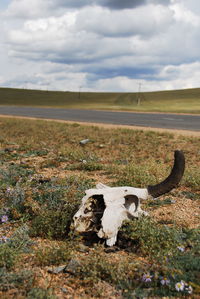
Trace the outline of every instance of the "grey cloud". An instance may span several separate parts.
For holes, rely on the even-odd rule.
[[[90,5],[90,6],[95,5],[111,8],[109,9],[120,9],[133,8],[144,4],[149,0],[80,0],[76,1],[72,0],[65,1],[63,0],[59,0],[59,3],[61,5],[64,7],[70,7],[75,8],[82,7]],[[58,3],[55,4],[57,7]]]
[[[93,0],[66,0],[68,1],[62,0],[58,0],[57,2],[53,1],[51,1],[51,6],[55,6],[56,7],[60,6],[67,7],[75,8],[82,7],[89,5],[93,5],[95,1]]]
[[[129,77],[127,78],[135,79],[147,77],[149,78],[154,76],[158,73],[157,67],[149,65],[147,66],[136,66],[132,65],[128,66],[123,66],[122,63],[120,67],[100,65],[96,67],[92,66],[91,67],[83,68],[82,71],[86,72],[89,74],[87,78],[92,81],[101,79],[110,78],[114,78],[120,76]]]
[[[171,1],[169,0],[147,0],[146,2],[150,4],[155,4],[166,5],[170,4]]]
[[[104,6],[113,9],[120,9],[133,8],[141,5],[145,3],[147,1],[143,0],[111,0],[101,0],[97,1],[94,2],[100,6]]]
[[[123,9],[134,8],[138,6],[140,6],[146,4],[155,4],[168,5],[170,2],[170,0],[122,0],[98,0],[94,2],[100,6],[104,6],[109,8],[112,9]]]
[[[76,1],[72,0],[64,1],[65,0],[60,0],[59,3],[59,4],[63,6],[64,7],[68,7],[75,8],[82,7],[90,5],[96,5],[109,8],[110,9],[116,9],[114,10],[123,9],[128,9],[137,7],[143,5],[151,3],[154,4],[168,5],[170,2],[170,0],[80,0]],[[58,5],[58,2],[57,4],[55,5]]]

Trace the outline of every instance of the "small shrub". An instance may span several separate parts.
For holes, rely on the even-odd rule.
[[[145,267],[143,263],[141,263],[133,257],[129,256],[124,260],[123,258],[116,261],[112,261],[109,257],[101,254],[97,248],[93,253],[90,253],[90,255],[86,261],[82,262],[81,266],[76,274],[81,280],[84,286],[91,287],[94,289],[96,283],[100,281],[104,281],[110,284],[116,288],[122,291],[124,296],[130,292],[128,291],[133,291],[137,286],[141,284],[140,277],[143,272]]]
[[[27,252],[29,252],[30,248],[30,247],[33,243],[29,236],[29,229],[27,225],[23,225],[16,230],[12,236],[3,243],[0,244],[0,267],[4,267],[8,269],[12,269],[14,266],[19,257],[20,253]]]
[[[199,190],[200,182],[200,175],[199,168],[198,166],[194,166],[187,169],[186,169],[183,180],[184,185],[187,187],[193,188],[192,189],[193,191],[196,190],[198,191]]]
[[[16,185],[20,180],[20,183],[24,182],[28,176],[33,174],[34,173],[33,170],[27,168],[22,165],[18,165],[17,164],[13,165],[8,165],[10,166],[6,168],[8,169],[0,169],[0,184],[1,186],[6,188],[9,186],[16,186]]]
[[[199,285],[200,288],[200,255],[194,255],[193,251],[189,251],[181,254],[180,253],[170,258],[168,267],[172,266],[171,267],[171,269],[176,269],[179,271],[173,271],[176,272],[176,280],[183,280],[185,281],[194,283]]]
[[[48,154],[48,151],[46,149],[43,149],[39,150],[31,150],[26,152],[23,156],[26,157],[40,156],[44,156]]]
[[[34,288],[28,293],[27,298],[28,299],[56,299],[57,297],[52,293],[51,289],[45,290],[47,289],[38,288]]]
[[[35,256],[37,265],[43,266],[58,265],[63,263],[67,263],[71,257],[72,247],[70,244],[66,243],[61,243],[63,244],[59,244],[48,247],[45,247],[41,249],[37,249],[36,253],[35,251]]]
[[[183,231],[184,235],[184,250],[182,253],[180,252],[170,258],[170,262],[175,268],[179,269],[179,276],[177,273],[177,276],[183,280],[192,282],[199,285],[200,277],[200,227],[196,229],[186,229]]]
[[[186,191],[182,191],[181,194],[182,195],[187,198],[193,200],[200,200],[200,195],[192,192]]]
[[[75,148],[74,146],[70,145],[69,144],[66,148],[66,146],[62,148],[61,148],[60,152],[63,157],[69,161],[73,162],[77,162],[81,160],[85,159],[85,151],[81,148]]]
[[[17,251],[13,248],[8,245],[10,244],[5,243],[0,245],[0,268],[2,267],[7,269],[9,270],[13,268],[17,260],[19,253],[18,251]]]
[[[35,192],[33,195],[33,200],[39,203],[43,208],[45,207],[48,209],[57,209],[65,204],[64,197],[64,193],[67,191],[61,186],[57,187],[51,186],[50,187],[43,190],[40,190],[40,192]]]
[[[52,210],[48,211],[44,211],[33,219],[31,224],[31,228],[30,232],[31,236],[36,237],[38,236],[43,238],[58,239],[66,238],[67,234],[67,229],[68,231],[71,222],[72,216],[72,214],[70,218],[67,212],[67,210],[65,214],[65,210],[59,210],[55,211]]]
[[[116,267],[110,262],[102,257],[101,255],[95,254],[94,256],[90,256],[90,259],[84,264],[82,266],[80,270],[79,276],[83,279],[87,278],[88,280],[89,278],[92,283],[96,283],[100,280],[103,280],[108,282],[112,282],[117,279],[116,278]]]
[[[171,254],[175,251],[182,240],[182,233],[166,226],[157,224],[148,218],[142,218],[138,219],[135,219],[129,222],[122,227],[122,236],[129,239],[133,241],[133,244],[135,244],[135,249],[133,245],[133,251],[137,249],[137,250],[143,254],[151,257],[152,258],[158,258],[156,259],[162,258],[166,255]]]
[[[8,151],[5,149],[4,150],[0,150],[0,160],[4,162],[7,162],[11,160],[20,159],[20,154],[16,152]]]
[[[8,242],[9,246],[14,249],[21,252],[29,252],[30,250],[30,246],[33,245],[33,241],[31,239],[29,235],[29,227],[25,224],[21,226],[12,234],[12,235],[10,240]]]
[[[13,272],[7,272],[4,267],[1,269],[0,270],[0,290],[3,291],[7,291],[11,289],[20,288],[27,290],[29,290],[33,283],[34,277],[33,273],[31,271],[25,270],[21,271],[17,273]]]
[[[147,185],[156,183],[161,175],[160,172],[161,172],[160,165],[158,164],[153,163],[153,161],[149,161],[148,163],[145,163],[145,165],[132,163],[128,165],[121,169],[122,168],[117,168],[115,171],[117,178],[115,185],[127,185],[137,187],[142,187],[147,186]]]
[[[67,168],[71,170],[75,170],[90,171],[98,171],[103,169],[103,165],[99,163],[91,161],[88,162],[83,160],[83,162],[79,163],[73,164],[68,167]]]
[[[25,193],[24,189],[19,186],[14,186],[16,187],[7,188],[5,193],[6,199],[6,204],[9,210],[10,216],[13,219],[19,219],[25,211],[26,210],[25,201]]]
[[[91,171],[96,171],[101,170],[103,169],[103,165],[102,164],[91,161],[90,162],[82,163],[80,169],[80,170]]]
[[[80,203],[80,199],[83,195],[83,191],[85,191],[90,186],[91,180],[86,180],[80,177],[75,177],[70,177],[65,181],[65,185],[60,189],[54,193],[50,194],[50,192],[44,194],[40,196],[36,195],[35,199],[42,204],[41,205],[40,214],[33,218],[31,225],[31,236],[39,236],[45,238],[59,239],[66,238],[69,231],[73,216],[77,210]]]
[[[30,234],[33,236],[39,236],[44,238],[57,239],[61,239],[66,238],[69,232],[71,223],[72,222],[72,218],[76,211],[78,206],[75,202],[73,206],[73,204],[66,206],[61,209],[55,211],[53,210],[42,211],[41,215],[36,216],[32,221]]]

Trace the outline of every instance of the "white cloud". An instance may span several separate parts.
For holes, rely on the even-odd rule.
[[[87,78],[86,80],[87,74],[83,72],[79,72],[79,71],[70,66],[62,65],[54,63],[45,62],[41,62],[39,67],[34,64],[34,62],[27,62],[23,67],[19,68],[21,60],[18,60],[18,64],[15,65],[16,68],[18,68],[18,74],[14,73],[10,73],[4,74],[4,77],[0,77],[0,83],[5,86],[8,86],[20,88],[40,89],[47,90],[57,90],[74,91],[79,89],[79,86],[86,86]]]
[[[159,39],[161,29],[165,32],[167,27],[173,22],[171,10],[162,6],[158,6],[154,7],[150,5],[133,10],[119,11],[112,12],[99,7],[85,8],[78,12],[73,12],[67,13],[59,17],[52,17],[28,21],[25,22],[22,28],[15,30],[11,30],[8,37],[12,50],[9,54],[32,59],[46,59],[53,61],[64,63],[89,63],[93,62],[101,64],[103,59],[116,57],[117,64],[121,56],[131,57],[135,54],[137,59],[140,59],[140,55],[149,51],[150,55],[144,54],[152,60],[150,56],[160,47],[156,47],[148,48],[154,40],[150,41],[154,36]],[[150,10],[149,17],[146,21],[145,16]],[[91,15],[92,17],[88,19],[86,15]],[[101,19],[105,19],[102,25]]]
[[[80,11],[77,17],[76,22],[76,28],[79,32],[81,30],[85,30],[88,32],[94,32],[103,36],[112,36],[114,37],[123,36],[144,35],[149,36],[157,34],[162,30],[165,30],[169,24],[173,22],[173,12],[169,8],[159,5],[155,6],[151,5],[147,5],[133,9],[111,11],[104,8],[97,7],[86,8]],[[88,15],[90,16],[88,19]],[[148,14],[148,18],[146,17]]]
[[[199,27],[200,25],[200,16],[196,14],[190,10],[187,9],[184,5],[185,4],[180,3],[176,3],[173,5],[171,5],[171,8],[174,12],[174,17],[176,21],[184,23],[187,23],[194,26],[195,27]]]
[[[15,17],[27,19],[28,18],[36,18],[43,15],[43,16],[48,15],[50,6],[51,6],[51,1],[49,0],[42,0],[44,1],[39,0],[35,0],[30,3],[29,1],[25,0],[13,0],[10,4],[5,12],[6,16],[9,17]]]
[[[35,0],[32,5],[26,0],[11,0],[10,4],[6,10],[0,12],[2,17],[0,23],[1,32],[0,39],[0,60],[1,64],[0,77],[1,84],[18,87],[25,85],[36,88],[70,90],[77,90],[80,85],[89,90],[114,90],[133,91],[138,89],[138,81],[142,82],[145,90],[193,87],[197,87],[199,83],[199,74],[200,18],[195,9],[200,13],[200,2],[181,0],[162,1],[158,0],[127,0],[123,1],[115,0]]]

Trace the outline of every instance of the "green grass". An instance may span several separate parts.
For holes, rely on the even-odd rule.
[[[90,92],[68,92],[31,90],[6,88],[0,88],[0,105],[34,106],[37,107],[50,107],[54,108],[58,107],[67,108],[92,109],[122,110],[135,111],[144,111],[190,113],[200,113],[200,88],[168,91],[146,92],[140,94],[141,104],[138,106],[138,93],[135,92],[131,93],[122,93],[104,92],[100,93]]]

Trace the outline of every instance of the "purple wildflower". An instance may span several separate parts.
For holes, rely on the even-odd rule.
[[[163,286],[165,285],[169,285],[170,284],[170,280],[165,277],[162,277],[161,281],[160,281]]]
[[[8,187],[6,190],[7,194],[8,193],[12,192],[12,188]]]
[[[153,276],[149,274],[144,274],[142,277],[142,281],[145,282],[150,282],[153,280],[151,279]]]
[[[8,221],[8,216],[7,215],[3,215],[1,218],[1,222],[4,223]]]
[[[8,197],[12,196],[14,192],[14,189],[10,187],[9,186],[6,190],[6,193]]]

